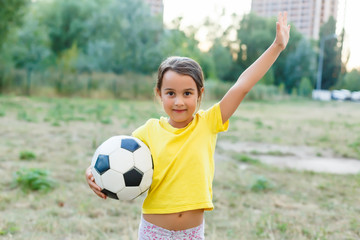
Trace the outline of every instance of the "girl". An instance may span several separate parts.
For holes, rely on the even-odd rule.
[[[198,63],[191,59],[182,57],[170,57],[161,64],[158,71],[158,79],[155,89],[168,118],[150,119],[142,126],[133,132],[133,136],[140,139],[149,146],[153,157],[154,165],[153,181],[143,205],[141,222],[139,229],[139,239],[204,239],[204,210],[213,210],[212,195],[212,184],[214,172],[213,156],[215,148],[217,133],[228,129],[228,121],[246,95],[251,89],[264,75],[287,45],[289,38],[290,27],[287,23],[287,12],[280,13],[276,25],[276,38],[269,48],[246,70],[242,73],[237,81],[219,102],[206,111],[196,111],[200,103],[204,91],[202,70]],[[100,188],[95,183],[89,167],[86,171],[87,181],[91,189],[100,197],[106,199]]]

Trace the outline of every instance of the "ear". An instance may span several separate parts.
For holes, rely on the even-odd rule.
[[[204,87],[202,87],[200,91],[202,93],[198,96],[198,100],[200,100],[202,98],[204,91]]]
[[[158,97],[159,96],[161,100],[161,92],[157,87],[156,89],[156,93]]]

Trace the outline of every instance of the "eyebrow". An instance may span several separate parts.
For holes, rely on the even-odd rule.
[[[193,88],[186,88],[188,89],[184,89],[184,91],[195,91],[195,89]],[[168,90],[174,90],[176,89],[168,88],[163,89],[167,91]]]

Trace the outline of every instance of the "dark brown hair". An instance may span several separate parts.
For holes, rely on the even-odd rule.
[[[158,77],[155,89],[156,90],[160,91],[161,89],[163,77],[165,73],[169,70],[173,71],[179,74],[187,75],[193,78],[197,87],[197,90],[199,98],[201,99],[201,93],[202,95],[201,89],[202,89],[204,85],[204,81],[203,72],[201,67],[195,60],[186,57],[172,56],[173,57],[169,57],[161,63],[158,69]]]

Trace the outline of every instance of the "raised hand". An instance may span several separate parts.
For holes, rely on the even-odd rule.
[[[276,37],[274,43],[278,45],[282,50],[285,49],[289,40],[290,26],[287,22],[287,12],[281,13],[281,11],[278,15],[278,20],[276,23]]]

